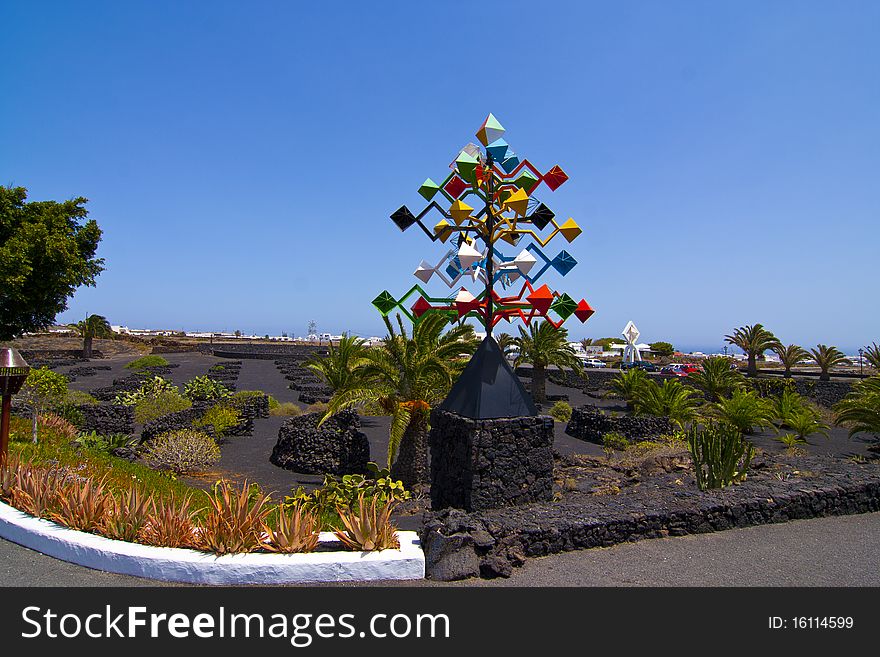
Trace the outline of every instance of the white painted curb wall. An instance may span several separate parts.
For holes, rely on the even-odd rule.
[[[35,518],[0,501],[0,536],[10,541],[59,559],[98,570],[159,580],[197,584],[224,585],[310,583],[352,581],[422,579],[425,575],[425,560],[416,531],[398,531],[401,549],[372,552],[331,551],[300,554],[276,554],[260,553],[216,556],[188,549],[149,546],[115,540],[89,533],[72,530],[47,520]],[[337,540],[332,533],[321,532],[321,542],[331,542]]]

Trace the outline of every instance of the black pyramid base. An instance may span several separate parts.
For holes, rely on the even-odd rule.
[[[494,338],[488,335],[479,346],[468,364],[439,408],[466,418],[477,419],[485,419],[538,416],[538,412],[531,397],[511,368]]]

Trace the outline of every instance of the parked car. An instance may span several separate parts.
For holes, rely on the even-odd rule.
[[[583,367],[588,368],[603,368],[607,367],[606,363],[598,359],[592,358],[587,358],[581,360]]]
[[[653,363],[646,361],[634,361],[636,362],[629,363],[621,362],[618,367],[622,370],[626,370],[635,368],[650,372],[658,371],[658,367]]]

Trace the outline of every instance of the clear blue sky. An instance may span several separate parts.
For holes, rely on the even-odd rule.
[[[385,3],[226,2],[2,2],[0,6],[0,183],[26,186],[33,201],[84,196],[105,235],[99,251],[108,265],[95,288],[78,291],[62,321],[97,312],[127,326],[303,333],[312,318],[322,331],[382,335],[384,326],[369,301],[384,288],[398,295],[417,281],[410,275],[422,258],[435,261],[444,250],[413,229],[402,235],[387,217],[398,206],[420,207],[419,184],[428,176],[438,179],[490,110],[504,123],[511,146],[545,171],[558,162],[572,179],[556,192],[541,195],[558,215],[573,216],[586,230],[568,249],[581,263],[566,277],[547,276],[550,286],[588,299],[598,312],[587,324],[568,322],[572,337],[616,335],[633,318],[647,341],[667,339],[683,347],[719,348],[724,334],[745,323],[762,322],[786,342],[836,344],[848,351],[880,337],[877,261],[880,225],[880,2],[413,2]]]

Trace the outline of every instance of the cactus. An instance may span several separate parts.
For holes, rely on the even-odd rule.
[[[719,488],[744,480],[754,454],[754,446],[746,440],[738,429],[728,424],[709,422],[704,427],[691,426],[686,435],[698,486],[700,490]]]

